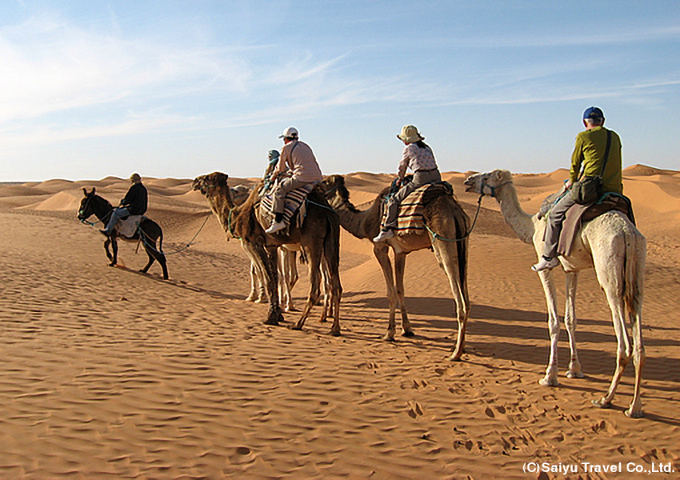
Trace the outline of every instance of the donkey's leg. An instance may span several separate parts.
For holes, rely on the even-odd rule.
[[[155,252],[151,249],[156,247],[154,246],[156,245],[151,244],[151,242],[147,240],[143,245],[146,253],[148,257],[148,262],[145,267],[140,270],[141,273],[147,273],[149,269],[155,260]]]
[[[112,253],[110,266],[116,266],[117,264],[117,260],[118,246],[116,238],[115,233],[110,236]]]

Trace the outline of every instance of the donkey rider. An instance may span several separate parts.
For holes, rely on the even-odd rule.
[[[119,220],[131,215],[142,215],[146,212],[148,203],[148,193],[146,188],[142,183],[139,173],[133,173],[130,178],[132,184],[123,200],[122,199],[119,207],[113,209],[111,216],[105,229],[99,231],[106,236],[110,236]]]

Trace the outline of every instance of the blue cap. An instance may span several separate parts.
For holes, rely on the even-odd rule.
[[[604,119],[604,115],[601,109],[593,106],[585,110],[583,117],[584,120],[589,118],[592,119]]]

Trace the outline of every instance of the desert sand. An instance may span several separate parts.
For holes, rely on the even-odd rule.
[[[633,370],[629,365],[611,409],[599,410],[590,404],[606,391],[615,366],[616,344],[609,309],[591,269],[580,275],[577,311],[579,319],[578,340],[585,379],[566,378],[569,355],[566,332],[562,329],[559,388],[539,386],[548,358],[547,309],[538,276],[529,269],[536,257],[532,246],[522,243],[502,220],[496,200],[484,197],[478,222],[470,239],[469,284],[472,307],[462,362],[446,360],[456,338],[453,303],[447,281],[430,250],[413,253],[407,259],[406,296],[416,337],[381,341],[387,326],[386,288],[370,244],[341,232],[342,337],[329,336],[330,324],[317,323],[318,306],[301,332],[289,329],[299,314],[288,313],[283,327],[264,326],[267,306],[244,301],[249,291],[249,263],[238,241],[228,240],[200,193],[191,191],[191,179],[144,179],[151,195],[148,215],[162,225],[170,278],[165,282],[156,263],[146,275],[138,273],[147,257],[135,244],[120,243],[119,268],[108,268],[99,226],[84,225],[75,218],[85,186],[115,203],[126,194],[128,180],[110,177],[96,181],[54,181],[0,185],[0,479],[230,478],[473,479],[500,478],[677,478],[680,464],[680,173],[637,165],[624,170],[624,191],[633,201],[638,227],[648,240],[643,321],[647,360],[643,373],[643,418],[635,421],[623,415],[631,399]],[[558,189],[568,172],[561,170],[547,174],[515,174],[515,184],[524,210],[533,214],[547,195]],[[393,177],[389,175],[356,173],[346,176],[355,205],[370,201]],[[463,192],[466,173],[444,173],[470,218],[475,214],[478,195]],[[308,290],[306,267],[300,265],[301,279],[293,293],[301,306]],[[563,305],[564,273],[555,274]],[[254,179],[230,179],[230,185],[254,183]]]

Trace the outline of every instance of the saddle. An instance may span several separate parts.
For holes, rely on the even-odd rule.
[[[443,181],[424,185],[415,190],[410,194],[400,203],[397,220],[397,227],[393,230],[397,235],[418,234],[423,234],[425,231],[424,210],[427,205],[436,198],[442,195],[453,195],[453,188],[450,183]],[[387,211],[384,210],[381,222],[381,229],[385,224]]]
[[[120,219],[116,225],[117,230],[119,235],[128,238],[132,238],[136,233],[139,225],[146,217],[143,215],[127,215],[129,216]]]
[[[558,254],[564,256],[570,255],[574,239],[577,233],[583,224],[609,211],[616,210],[621,212],[627,215],[631,222],[635,225],[635,220],[631,202],[628,198],[623,195],[615,193],[605,193],[598,201],[583,205],[577,203],[567,211],[560,235],[558,245]]]
[[[305,200],[314,187],[314,184],[308,184],[291,191],[287,193],[284,204],[283,220],[286,225],[285,233],[288,232],[294,218],[294,216],[296,221],[295,226],[300,227],[306,217],[307,203]],[[273,198],[271,193],[262,192],[258,218],[263,225],[270,225],[275,216],[273,209]]]

